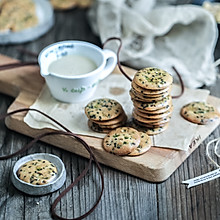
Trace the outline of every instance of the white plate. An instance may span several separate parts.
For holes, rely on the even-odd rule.
[[[49,1],[43,0],[33,0],[36,5],[36,11],[38,19],[38,25],[30,28],[25,29],[21,31],[13,32],[10,31],[6,32],[0,32],[0,44],[16,44],[23,43],[25,42],[34,40],[39,37],[46,33],[53,25],[54,23],[54,14],[53,9]]]
[[[35,153],[37,154],[33,154],[23,157],[16,162],[13,168],[11,175],[11,179],[13,184],[18,190],[22,191],[27,194],[32,195],[43,195],[54,192],[55,191],[62,187],[66,179],[66,170],[64,165],[60,158],[54,155],[45,153]],[[57,169],[58,173],[55,179],[52,181],[44,185],[34,185],[30,183],[25,182],[18,178],[17,173],[18,169],[24,164],[29,161],[33,160],[37,160],[35,159],[44,159],[49,161],[55,165]]]

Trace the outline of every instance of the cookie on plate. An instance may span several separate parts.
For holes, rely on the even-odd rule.
[[[43,185],[48,183],[55,179],[57,173],[57,169],[54,164],[47,160],[43,159],[35,159],[37,160],[33,160],[29,161],[21,166],[18,170],[17,173],[18,178],[28,183],[30,183],[34,185]]]
[[[14,0],[1,0],[0,3],[0,32],[4,32],[8,31],[15,32],[19,31],[36,26],[38,23],[38,18],[36,12],[36,6],[34,2],[30,0],[24,0],[20,1]]]
[[[141,139],[139,132],[135,129],[130,127],[121,127],[111,131],[111,132],[106,135],[103,141],[103,148],[108,152],[118,155],[127,155],[133,151],[133,150],[139,146]]]
[[[183,117],[190,122],[202,125],[208,124],[208,123],[213,121],[219,118],[219,114],[220,115],[214,107],[214,106],[211,105],[204,102],[192,102],[188,104],[184,106],[183,106],[180,113],[182,117]]]

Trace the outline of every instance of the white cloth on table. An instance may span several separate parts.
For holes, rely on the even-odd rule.
[[[217,25],[212,15],[200,6],[190,5],[180,5],[176,6],[166,5],[158,5],[155,0],[138,0],[134,1],[128,0],[98,0],[90,10],[88,15],[93,31],[100,36],[102,43],[108,38],[113,36],[121,38],[123,43],[120,55],[120,61],[133,67],[139,69],[150,66],[158,67],[168,71],[175,76],[172,66],[175,66],[181,75],[186,86],[193,88],[199,87],[203,85],[210,85],[214,83],[216,79],[216,69],[214,66],[214,51],[218,35]],[[114,42],[109,42],[107,46],[116,52],[118,44]]]

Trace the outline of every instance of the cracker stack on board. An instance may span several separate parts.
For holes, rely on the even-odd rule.
[[[171,75],[165,71],[157,68],[145,68],[138,71],[135,75],[132,81],[130,93],[131,98],[134,106],[133,113],[134,122],[140,126],[146,128],[148,135],[153,135],[158,134],[166,130],[168,126],[169,122],[171,118],[171,114],[173,110],[172,101],[171,95],[170,95],[173,79]]]

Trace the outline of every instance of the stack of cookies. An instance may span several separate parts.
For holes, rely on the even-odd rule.
[[[130,127],[121,127],[111,131],[110,133],[106,135],[103,141],[103,147],[106,151],[114,154],[123,156],[124,155],[133,156],[137,156],[142,154],[148,151],[152,145],[150,137],[144,132],[139,132],[135,129]]]
[[[127,121],[127,117],[120,103],[115,100],[106,98],[101,98],[103,99],[98,99],[94,100],[87,104],[85,108],[85,112],[89,120],[88,121],[88,125],[93,131],[103,133],[108,133],[113,129],[123,126],[126,122]]]
[[[170,95],[173,79],[171,75],[165,71],[157,68],[146,68],[138,71],[135,75],[132,81],[132,87],[130,91],[130,95],[134,105],[133,114],[134,122],[140,126],[146,128],[149,135],[154,135],[163,132],[168,126],[173,108],[171,95]]]

